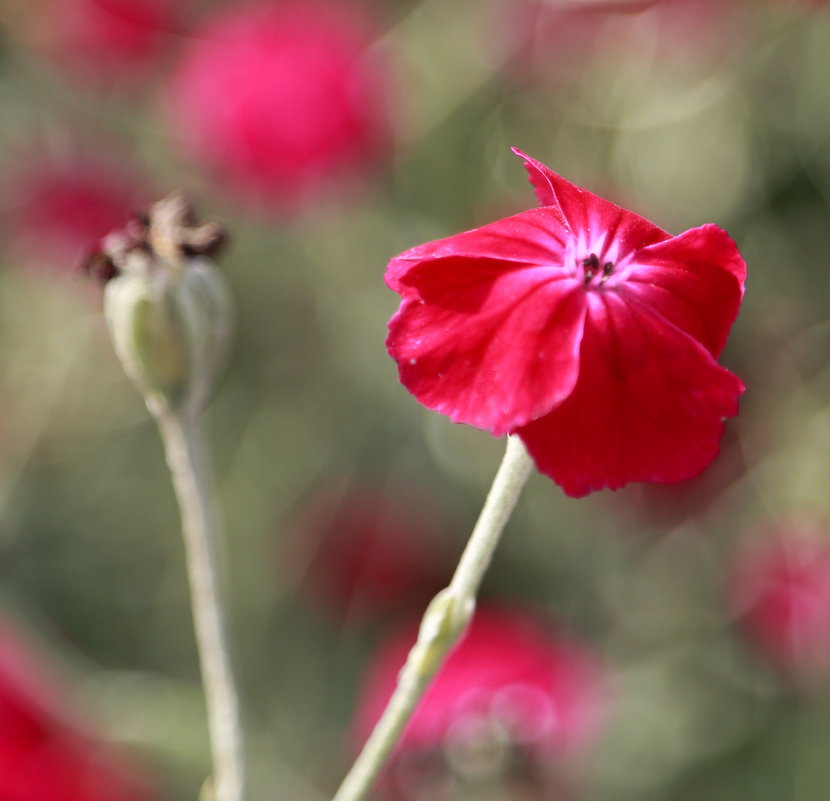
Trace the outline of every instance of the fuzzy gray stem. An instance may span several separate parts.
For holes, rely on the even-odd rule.
[[[333,801],[361,801],[368,793],[429,685],[449,652],[461,636],[474,611],[476,595],[501,534],[514,508],[532,467],[530,458],[518,437],[508,437],[506,451],[479,517],[463,553],[450,584],[433,599],[423,617],[418,637],[399,676],[397,687],[359,756],[335,795]]]
[[[217,801],[244,801],[246,777],[244,739],[241,721],[239,700],[233,673],[222,595],[218,555],[218,525],[213,503],[212,483],[206,457],[201,424],[195,417],[166,409],[155,413],[180,510],[193,617],[206,704],[213,763],[213,795]]]

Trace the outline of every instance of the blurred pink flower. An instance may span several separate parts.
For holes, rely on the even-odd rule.
[[[47,676],[37,658],[8,622],[0,620],[0,800],[5,801],[148,801],[159,797],[131,767],[110,748],[79,729],[69,712],[65,692]]]
[[[290,524],[289,549],[303,566],[297,569],[305,573],[302,586],[306,596],[333,615],[377,616],[422,607],[447,581],[451,570],[442,533],[443,519],[434,502],[389,487],[329,485],[315,492],[307,499]]]
[[[171,80],[168,95],[170,121],[187,154],[211,169],[237,193],[258,204],[293,211],[314,194],[329,196],[339,179],[382,158],[390,143],[388,67],[366,52],[377,34],[353,6],[318,0],[287,0],[223,9],[195,31]]]
[[[627,13],[632,10],[627,5],[611,9],[601,4],[552,3],[547,0],[521,0],[517,3],[505,3],[504,16],[510,21],[502,28],[512,36],[515,69],[557,82],[573,80],[590,60],[599,46],[609,19],[609,11]],[[638,3],[632,11],[642,11]]]
[[[607,715],[608,699],[604,672],[597,656],[581,645],[564,640],[534,614],[514,608],[483,607],[477,611],[463,639],[447,659],[407,727],[383,779],[388,793],[401,798],[417,795],[417,784],[453,770],[474,772],[481,751],[490,755],[481,767],[489,776],[492,768],[501,765],[505,773],[518,772],[521,779],[544,783],[549,772],[557,772],[565,760],[586,752],[601,731]],[[381,647],[367,671],[357,706],[355,737],[362,743],[380,716],[394,688],[401,667],[417,635],[416,625],[395,633]],[[412,765],[431,765],[431,775],[413,776]],[[508,775],[497,777],[509,783]]]
[[[792,6],[799,6],[806,9],[811,7],[817,9],[823,9],[830,6],[830,0],[781,0],[785,5],[788,4]]]
[[[62,74],[96,87],[106,87],[120,83],[132,84],[144,78],[156,69],[173,40],[172,34],[180,32],[181,3],[174,0],[36,0],[33,34],[37,45],[61,70]]]
[[[11,169],[5,177],[6,193],[1,223],[12,253],[12,262],[21,261],[26,265],[67,269],[79,263],[80,258],[108,233],[123,226],[135,210],[140,207],[145,192],[142,182],[112,160],[83,156],[71,161],[53,162],[42,159],[26,161]]]
[[[515,64],[518,69],[554,82],[579,79],[582,69],[596,57],[609,56],[612,63],[632,59],[652,59],[662,69],[669,65],[682,67],[716,61],[732,51],[740,33],[739,12],[744,0],[563,0],[523,0],[517,4],[510,3],[506,9],[515,43]]]
[[[800,672],[830,671],[830,543],[825,532],[805,526],[794,526],[788,530],[775,532],[740,555],[731,575],[730,594],[732,606],[748,635],[761,651],[780,666]]]

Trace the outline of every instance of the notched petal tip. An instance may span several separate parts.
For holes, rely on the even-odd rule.
[[[539,204],[543,206],[552,206],[559,207],[559,202],[557,198],[555,187],[557,181],[565,181],[563,179],[543,164],[529,156],[517,148],[511,146],[511,151],[517,156],[522,159],[530,182],[534,189]],[[565,226],[569,228],[568,224],[563,215],[562,221]]]
[[[707,223],[695,229],[691,229],[688,233],[699,232],[708,240],[707,247],[711,260],[718,266],[732,274],[739,281],[742,297],[744,290],[744,286],[747,276],[747,265],[740,253],[736,243],[726,230],[712,223]]]
[[[568,233],[577,238],[583,236],[593,239],[602,234],[606,241],[615,240],[617,247],[617,253],[621,256],[648,245],[670,238],[669,234],[650,221],[570,182],[541,163],[513,147],[513,152],[524,161],[524,165],[540,205],[554,211],[559,222]]]
[[[384,276],[384,280],[388,288],[397,293],[403,295],[405,290],[402,280],[407,271],[411,268],[413,262],[409,261],[404,258],[405,254],[401,254],[401,256],[393,258],[389,262]]]
[[[684,264],[696,264],[723,269],[732,275],[739,282],[742,295],[747,274],[747,266],[739,251],[736,243],[724,229],[712,223],[709,223],[690,229],[663,242],[655,243],[643,248],[636,258],[639,262],[641,257],[648,261],[666,260]]]
[[[724,230],[713,224],[708,224],[687,231],[677,236],[641,249],[632,258],[634,264],[624,289],[625,293],[645,303],[673,324],[701,343],[716,357],[721,353],[739,311],[744,292],[746,265],[735,243]]]

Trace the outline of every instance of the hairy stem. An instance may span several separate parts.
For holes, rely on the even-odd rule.
[[[530,472],[532,463],[519,437],[509,437],[505,454],[476,524],[449,585],[432,600],[423,617],[418,637],[399,676],[397,687],[359,756],[336,793],[333,801],[361,801],[368,793],[430,683],[450,651],[462,634],[474,611],[476,595],[497,544]]]
[[[213,502],[212,482],[206,456],[200,420],[194,416],[165,409],[155,415],[161,435],[181,515],[192,610],[206,704],[213,763],[213,793],[216,801],[244,801],[246,780],[245,753],[238,694],[233,673],[222,595],[218,553],[218,524]]]

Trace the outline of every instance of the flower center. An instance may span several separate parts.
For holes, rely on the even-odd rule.
[[[599,259],[595,253],[591,253],[588,257],[581,260],[581,265],[584,272],[584,282],[585,286],[593,285],[597,286],[605,283],[609,277],[613,274],[615,266],[613,262],[607,261],[603,264],[600,263]]]

